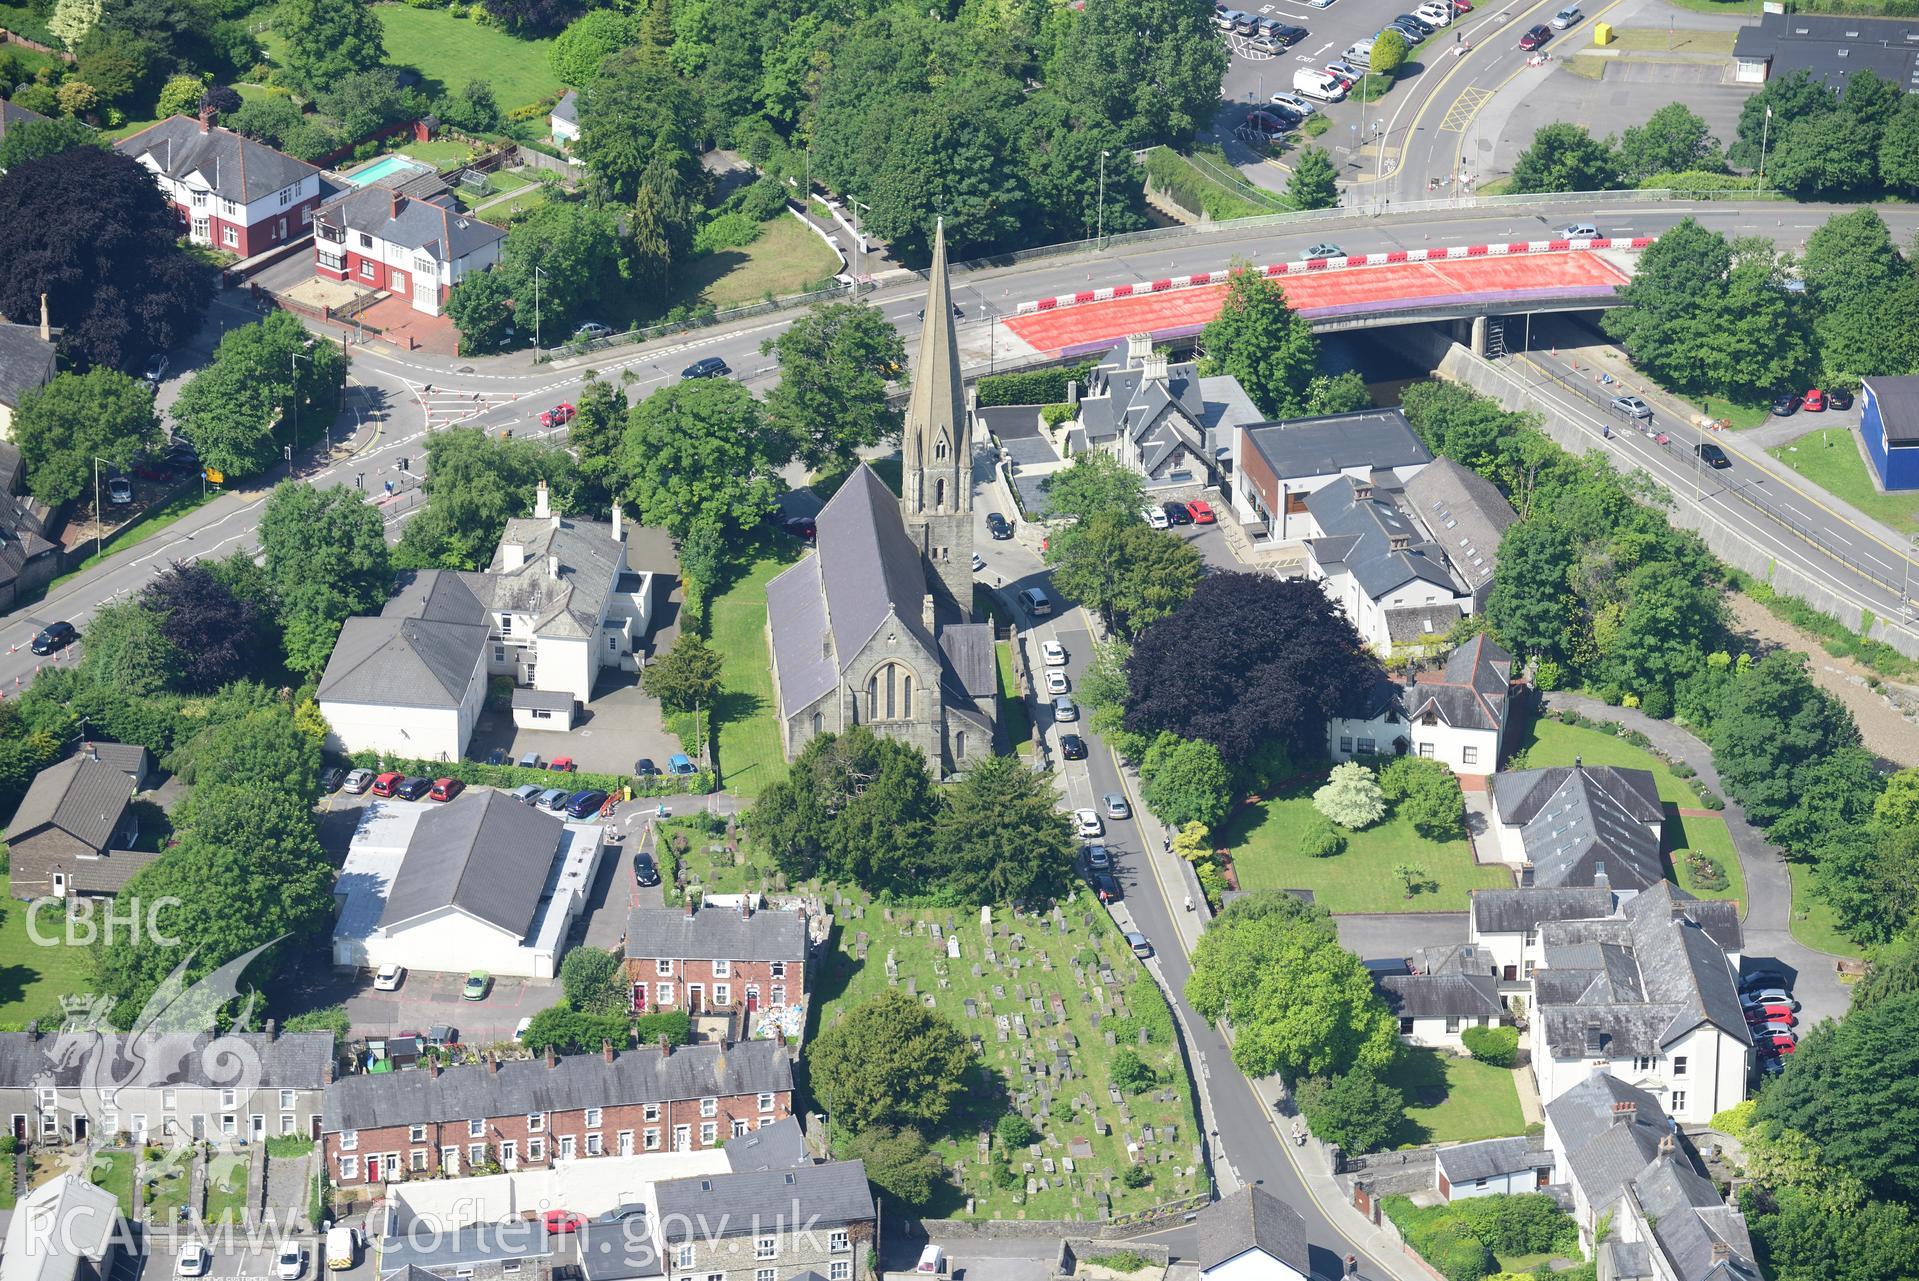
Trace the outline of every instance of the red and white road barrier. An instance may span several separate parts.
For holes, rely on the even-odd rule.
[[[1609,250],[1642,251],[1654,242],[1655,237],[1627,238],[1556,239],[1383,252],[1339,257],[1296,260],[1252,269],[1267,277],[1273,277],[1352,268],[1482,257]],[[1078,291],[1018,304],[1015,314],[1025,315],[1092,303],[1226,283],[1233,273],[1230,269]]]

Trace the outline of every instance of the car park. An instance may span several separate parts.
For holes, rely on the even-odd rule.
[[[1346,96],[1346,91],[1340,80],[1324,72],[1310,68],[1301,68],[1295,71],[1292,83],[1293,90],[1299,94],[1329,102],[1338,102]]]
[[[1164,530],[1169,529],[1172,523],[1169,516],[1162,509],[1149,506],[1140,510],[1141,519],[1152,528],[1158,530]]]
[[[1035,587],[1023,589],[1018,598],[1026,612],[1036,617],[1046,617],[1051,615],[1053,611],[1050,599],[1041,589]]]
[[[565,425],[571,422],[576,415],[576,407],[571,403],[563,402],[539,414],[539,422],[542,427],[551,428]]]
[[[1580,8],[1576,5],[1569,5],[1556,12],[1551,21],[1551,26],[1557,30],[1565,30],[1577,24],[1583,16]]]
[[[1310,103],[1296,94],[1281,92],[1272,95],[1270,101],[1276,106],[1301,118],[1306,118],[1316,114],[1316,108]]]
[[[1755,1043],[1762,1054],[1767,1053],[1778,1055],[1795,1053],[1797,1040],[1789,1035],[1762,1035],[1755,1037]]]
[[[1096,838],[1103,835],[1103,824],[1098,813],[1092,808],[1079,808],[1073,811],[1073,818],[1077,834],[1084,839]]]
[[[1836,411],[1849,410],[1853,404],[1853,394],[1850,390],[1843,388],[1835,388],[1827,392],[1826,397],[1827,408]]]
[[[1529,52],[1538,50],[1549,41],[1552,35],[1552,30],[1544,24],[1535,24],[1526,31],[1519,40],[1519,50]]]
[[[697,770],[692,760],[686,755],[682,753],[674,753],[669,756],[667,771],[670,775],[679,776],[689,776],[695,774]]]
[[[375,779],[372,785],[372,794],[377,797],[392,797],[401,783],[405,781],[405,776],[398,773],[389,771],[379,774]]]
[[[1782,392],[1775,396],[1771,404],[1771,414],[1782,417],[1793,415],[1801,406],[1800,398],[1793,392]]]
[[[462,990],[462,999],[468,1001],[478,1001],[484,999],[491,987],[491,977],[486,971],[472,971],[467,977]]]
[[[1187,503],[1188,512],[1194,524],[1199,525],[1208,525],[1216,523],[1216,515],[1209,503],[1202,499],[1194,499]]]
[[[123,475],[116,475],[107,479],[107,499],[110,505],[127,505],[132,503],[135,498],[131,479]]]
[[[1047,693],[1051,695],[1060,695],[1069,692],[1070,684],[1066,673],[1063,669],[1052,668],[1045,671],[1045,681]]]
[[[1056,640],[1046,640],[1041,643],[1042,662],[1044,666],[1053,667],[1063,667],[1067,661],[1067,654],[1062,644]]]
[[[502,766],[508,764],[510,760],[508,749],[501,747],[496,747],[490,751],[486,759],[486,763],[491,766]]]
[[[1436,28],[1442,28],[1450,25],[1456,15],[1449,4],[1443,0],[1429,0],[1429,3],[1418,6],[1413,12],[1414,16]]]
[[[346,771],[343,767],[335,766],[329,766],[323,770],[320,779],[320,783],[323,793],[330,794],[338,791],[344,783],[346,776]]]
[[[651,857],[643,853],[635,855],[634,868],[634,878],[637,885],[647,887],[659,885],[661,879],[656,865]]]
[[[1776,969],[1758,969],[1740,976],[1739,985],[1742,991],[1749,991],[1773,988],[1784,990],[1790,990],[1792,977]]]
[[[1082,760],[1088,757],[1088,749],[1085,740],[1076,734],[1063,734],[1060,739],[1060,751],[1064,760]]]
[[[1248,37],[1256,35],[1258,31],[1258,20],[1255,15],[1240,13],[1234,20],[1233,33]]]
[[[1103,844],[1091,843],[1084,847],[1088,868],[1095,870],[1105,870],[1111,867],[1110,853]]]
[[[1182,502],[1168,500],[1161,505],[1161,510],[1172,526],[1192,525],[1193,521],[1191,514]]]
[[[29,646],[31,653],[38,656],[46,656],[64,648],[78,639],[78,632],[70,622],[58,621],[50,624],[35,635]]]
[[[1762,1054],[1757,1057],[1756,1070],[1759,1075],[1767,1077],[1773,1077],[1782,1074],[1784,1070],[1783,1060],[1776,1056]]]
[[[428,792],[431,786],[430,780],[420,776],[408,776],[394,787],[394,796],[411,802],[421,800]]]
[[[566,805],[566,813],[572,818],[583,819],[597,815],[609,797],[607,792],[597,789],[586,789],[572,794]]]
[[[1266,29],[1264,24],[1272,20],[1262,20],[1262,34],[1284,47],[1292,47],[1308,37],[1309,33],[1306,28],[1281,22],[1272,24],[1271,30]]]
[[[1614,412],[1630,419],[1650,421],[1654,415],[1650,405],[1637,395],[1623,395],[1612,398],[1608,407]]]
[[[1433,34],[1437,30],[1436,26],[1412,14],[1401,14],[1392,19],[1389,25],[1397,27],[1403,31],[1408,31],[1418,39],[1423,39]]]
[[[997,512],[988,512],[985,521],[990,537],[995,540],[1000,541],[1011,539],[1013,535],[1012,527],[1003,515]]]
[[[356,795],[364,794],[371,786],[375,777],[373,771],[362,768],[356,768],[348,772],[342,789],[349,794]]]
[[[1820,388],[1808,389],[1803,398],[1803,408],[1808,412],[1823,412],[1827,407],[1825,394]]]
[[[1126,931],[1124,937],[1128,946],[1139,959],[1149,959],[1153,954],[1153,947],[1144,935],[1136,931]]]
[[[1062,695],[1052,698],[1052,708],[1055,721],[1060,722],[1076,722],[1079,718],[1079,712],[1076,705],[1070,697]]]
[[[397,991],[403,984],[406,974],[405,967],[388,963],[380,967],[375,975],[373,986],[375,991],[388,992]]]
[[[1235,29],[1238,19],[1242,16],[1239,11],[1229,9],[1225,10],[1215,9],[1214,24],[1220,31],[1231,32]]]
[[[198,1242],[187,1242],[178,1247],[175,1258],[175,1275],[184,1278],[197,1278],[207,1274],[211,1265],[211,1253],[205,1244]]]
[[[1730,459],[1719,445],[1711,442],[1700,442],[1694,446],[1695,455],[1707,466],[1717,469],[1725,469],[1731,466]]]
[[[287,1240],[281,1243],[277,1252],[275,1268],[276,1281],[298,1281],[304,1274],[306,1266],[306,1251],[297,1241]]]
[[[524,784],[514,789],[512,795],[523,804],[537,804],[539,798],[543,793],[544,789],[538,784]]]
[[[1775,987],[1766,987],[1743,992],[1740,997],[1741,1005],[1747,1007],[1773,1005],[1779,1005],[1796,1012],[1799,1008],[1799,1004],[1786,989]]]
[[[682,379],[706,379],[724,377],[731,372],[725,361],[716,355],[700,359],[684,369],[681,375]]]
[[[1305,250],[1306,259],[1327,259],[1345,257],[1344,251],[1336,244],[1329,242],[1321,242],[1310,246]]]
[[[427,796],[432,800],[444,802],[454,799],[464,788],[464,781],[451,777],[443,777],[433,780]]]
[[[538,808],[550,811],[557,811],[563,808],[567,800],[572,794],[570,790],[565,788],[555,787],[542,791],[537,802]]]
[[[1130,806],[1125,796],[1117,792],[1108,792],[1101,797],[1101,807],[1106,818],[1118,820],[1130,819]]]

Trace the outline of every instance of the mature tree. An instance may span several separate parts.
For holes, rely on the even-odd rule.
[[[220,785],[283,792],[310,804],[319,796],[320,740],[282,703],[272,702],[211,725],[174,749],[167,757],[167,767],[197,788],[175,813],[177,826],[191,827]],[[248,686],[245,692],[251,697],[260,687]]]
[[[630,411],[624,381],[602,380],[588,369],[581,391],[575,396],[576,415],[568,429],[568,446],[576,461],[575,466],[581,499],[596,512],[608,508],[618,481],[619,451]]]
[[[94,491],[98,459],[105,459],[113,468],[126,469],[140,452],[158,443],[162,435],[151,392],[137,380],[110,368],[96,368],[85,374],[59,373],[44,387],[24,394],[13,417],[12,434],[26,469],[29,492],[53,507]]]
[[[173,684],[184,664],[178,648],[166,637],[160,616],[139,603],[130,601],[101,607],[89,624],[80,669],[84,677],[93,683],[132,695],[155,694]]]
[[[1112,122],[1126,146],[1184,142],[1210,123],[1218,107],[1220,81],[1229,61],[1228,52],[1212,32],[1210,14],[1181,0],[1088,0],[1082,15],[1060,42],[1046,80],[1083,118]]]
[[[849,1009],[838,1021],[820,1030],[804,1055],[811,1089],[834,1124],[856,1133],[880,1125],[939,1125],[963,1092],[972,1057],[965,1038],[949,1019],[899,990],[888,990]]]
[[[1873,819],[1885,829],[1919,826],[1919,768],[1905,768],[1897,771],[1886,778],[1884,787],[1874,803]]]
[[[1195,1010],[1208,1021],[1229,1020],[1234,1028],[1233,1063],[1249,1076],[1280,1074],[1292,1082],[1303,1076],[1335,1076],[1360,1068],[1382,1071],[1392,1065],[1400,1051],[1396,1020],[1385,1006],[1360,960],[1340,947],[1329,916],[1282,891],[1258,891],[1234,900],[1199,939],[1185,993]]]
[[[1373,74],[1387,78],[1388,83],[1396,76],[1404,65],[1410,52],[1410,45],[1403,35],[1396,29],[1388,27],[1377,33],[1373,40],[1368,63],[1368,70]]]
[[[1235,270],[1219,312],[1203,329],[1199,340],[1203,354],[1200,373],[1233,375],[1262,413],[1272,417],[1295,415],[1301,411],[1305,390],[1317,371],[1318,345],[1309,322],[1291,310],[1281,283],[1245,266]]]
[[[1509,440],[1526,420],[1523,416],[1503,410],[1497,402],[1462,385],[1434,380],[1407,386],[1402,396],[1402,406],[1412,427],[1429,449],[1483,475],[1491,475]]]
[[[1379,662],[1363,646],[1351,625],[1317,585],[1303,579],[1282,580],[1254,574],[1226,573],[1204,578],[1184,605],[1149,628],[1136,641],[1126,669],[1133,698],[1126,717],[1127,728],[1142,733],[1170,732],[1211,742],[1230,765],[1248,761],[1264,743],[1274,742],[1301,753],[1322,747],[1326,718],[1353,690],[1380,679]]]
[[[1103,512],[1052,534],[1044,557],[1054,568],[1053,583],[1062,594],[1096,612],[1109,632],[1128,637],[1168,615],[1189,597],[1203,574],[1203,559],[1193,546],[1169,531],[1156,530],[1143,523],[1136,513]]]
[[[1576,535],[1560,523],[1541,515],[1513,523],[1501,538],[1499,553],[1501,569],[1488,600],[1487,618],[1495,634],[1513,653],[1559,661],[1570,656],[1572,633],[1566,605],[1572,591],[1572,578],[1579,556]]]
[[[1848,111],[1826,112],[1776,129],[1766,171],[1766,184],[1805,198],[1828,193],[1844,193],[1872,186],[1877,168],[1877,135],[1862,128]]]
[[[1389,1144],[1405,1119],[1405,1098],[1399,1090],[1384,1083],[1370,1070],[1358,1068],[1333,1078],[1314,1077],[1301,1083],[1298,1092],[1299,1106],[1313,1134],[1324,1142],[1335,1144],[1348,1154],[1357,1155],[1380,1150]]]
[[[1794,855],[1808,858],[1825,856],[1842,842],[1872,839],[1868,827],[1872,809],[1884,782],[1875,757],[1863,747],[1847,746],[1833,749],[1805,764],[1794,781],[1800,792],[1796,803],[1772,822],[1767,836]]]
[[[622,459],[627,495],[646,523],[662,527],[681,538],[702,518],[734,532],[751,530],[773,512],[784,485],[778,472],[791,457],[791,440],[766,431],[762,406],[742,384],[727,379],[681,381],[655,391],[633,409],[623,444]]]
[[[811,471],[851,466],[860,450],[897,436],[901,422],[900,411],[887,405],[886,383],[905,369],[906,353],[900,334],[877,308],[851,302],[820,304],[762,345],[762,352],[778,356],[779,380],[766,396],[765,415],[768,426],[791,440],[793,456]]]
[[[1660,174],[1724,169],[1717,139],[1712,136],[1705,120],[1683,103],[1674,102],[1657,109],[1643,126],[1628,127],[1621,133],[1619,156],[1624,176],[1635,183]]]
[[[104,7],[103,0],[56,0],[46,21],[47,29],[72,51],[78,46],[100,21]]]
[[[1387,808],[1379,783],[1371,770],[1354,760],[1333,766],[1326,783],[1313,792],[1313,808],[1331,821],[1349,830],[1362,830],[1384,819]]]
[[[341,486],[319,489],[294,481],[278,485],[267,500],[259,528],[267,573],[277,592],[288,667],[302,674],[317,675],[325,666],[345,618],[375,610],[386,600],[391,580],[389,553],[379,512],[356,490]]]
[[[525,1032],[518,1038],[521,1045],[536,1055],[551,1049],[559,1055],[598,1053],[604,1042],[611,1041],[616,1048],[624,1048],[631,1043],[630,1018],[622,1013],[611,1014],[586,1012],[563,1002],[535,1013]],[[571,956],[588,949],[577,949]]]
[[[1232,775],[1214,746],[1201,740],[1182,739],[1164,732],[1155,739],[1140,765],[1143,801],[1162,822],[1173,828],[1195,823],[1209,829],[1218,827],[1226,818],[1232,803]]]
[[[1695,567],[1658,559],[1642,564],[1626,577],[1625,588],[1626,605],[1604,665],[1613,683],[1640,696],[1643,706],[1654,691],[1659,697],[1652,714],[1669,714],[1674,684],[1697,668],[1709,648],[1718,640],[1725,628],[1726,612],[1717,583],[1702,580]]]
[[[1457,777],[1444,765],[1428,758],[1405,756],[1395,758],[1381,769],[1379,779],[1382,794],[1392,805],[1396,815],[1408,819],[1421,836],[1434,841],[1456,841],[1465,839],[1467,834],[1462,790]]]
[[[425,488],[430,500],[426,509],[408,523],[392,559],[400,567],[478,570],[489,566],[509,518],[531,515],[540,481],[547,482],[553,511],[568,511],[575,484],[573,461],[564,449],[544,442],[497,439],[479,428],[451,428],[428,435]]]
[[[1076,455],[1068,467],[1049,473],[1041,482],[1049,515],[1057,519],[1084,521],[1099,513],[1135,518],[1144,503],[1143,480],[1139,473],[1125,466],[1115,455],[1100,451],[1088,451]]]
[[[264,633],[262,612],[254,601],[236,595],[207,564],[178,561],[152,580],[140,595],[140,604],[157,616],[161,634],[179,655],[173,686],[185,693],[205,693],[253,673],[261,664],[262,655],[272,653]]]
[[[1820,896],[1834,909],[1845,932],[1860,943],[1889,944],[1919,918],[1919,828],[1906,827],[1883,831],[1876,828],[1862,832],[1855,830],[1823,846],[1815,874]]]
[[[1833,1023],[1824,1023],[1810,1030],[1800,1042],[1786,1072],[1761,1094],[1754,1124],[1780,1126],[1802,1133],[1819,1146],[1822,1160],[1856,1176],[1878,1195],[1906,1201],[1919,1200],[1919,1096],[1911,1087],[1919,1077],[1919,1041],[1910,1032],[1919,1022],[1919,996],[1903,995],[1880,1000]]]
[[[618,210],[607,206],[559,201],[545,204],[523,219],[516,220],[502,245],[500,262],[492,269],[512,288],[514,322],[521,342],[536,338],[549,347],[573,332],[580,322],[593,319],[597,308],[620,290],[628,272],[628,242]],[[469,311],[483,310],[479,304],[467,303]]]
[[[153,353],[177,346],[198,326],[199,314],[210,293],[209,274],[179,250],[174,212],[161,196],[151,172],[133,160],[98,147],[86,145],[11,166],[0,177],[0,261],[9,264],[0,275],[0,314],[23,321],[38,317],[43,295],[47,300],[52,325],[63,328],[59,349],[79,367],[101,365],[137,372]]]
[[[1878,158],[1880,180],[1888,188],[1909,198],[1919,194],[1919,97],[1908,93],[1900,101],[1894,113],[1881,134]],[[4,167],[5,150],[0,150],[0,167]]]
[[[625,13],[611,9],[598,9],[587,13],[574,21],[556,38],[549,52],[549,63],[561,82],[576,88],[587,83],[594,76],[605,59],[628,44],[632,35],[632,21]]]
[[[1531,144],[1515,161],[1512,177],[1513,191],[1520,193],[1576,192],[1610,190],[1622,185],[1622,159],[1608,142],[1593,138],[1584,126],[1558,121],[1538,128]]]
[[[56,155],[83,146],[102,146],[101,135],[81,121],[67,118],[44,120],[23,120],[10,124],[0,142],[0,173],[17,168],[33,160]]]
[[[1781,650],[1768,654],[1728,690],[1708,735],[1716,769],[1725,785],[1755,823],[1768,827],[1795,804],[1802,794],[1799,781],[1806,767],[1839,749],[1859,746],[1859,731],[1845,708],[1811,683],[1802,654]]]
[[[1919,1274],[1919,1225],[1910,1206],[1899,1202],[1863,1199],[1850,1203],[1840,1215],[1814,1193],[1800,1187],[1790,1186],[1773,1189],[1756,1188],[1742,1197],[1751,1233],[1767,1275],[1779,1281],[1901,1281]]]
[[[171,411],[180,431],[193,442],[204,464],[235,479],[257,475],[271,468],[296,441],[295,418],[304,437],[316,436],[337,413],[346,359],[332,343],[313,342],[296,316],[277,310],[263,320],[225,332],[210,363],[188,379]]]
[[[484,0],[486,11],[511,33],[529,38],[550,35],[562,29],[579,16],[582,6],[579,0]]]
[[[1919,995],[1919,931],[1909,930],[1895,939],[1871,950],[1867,975],[1853,988],[1851,1010],[1856,1011],[1895,997]]]
[[[847,1141],[844,1157],[863,1161],[868,1181],[889,1197],[892,1204],[912,1212],[928,1205],[939,1188],[946,1184],[945,1166],[938,1153],[933,1150],[917,1128],[877,1125],[856,1132]]]
[[[467,273],[448,293],[445,311],[455,324],[459,335],[458,351],[461,356],[482,355],[502,350],[517,333],[518,308],[514,298],[514,283],[507,272],[497,267],[491,270]],[[531,323],[532,299],[528,297],[527,320]]]
[[[1769,78],[1760,90],[1746,98],[1742,106],[1736,130],[1736,140],[1729,149],[1728,158],[1732,164],[1746,170],[1757,170],[1760,166],[1763,147],[1768,148],[1764,158],[1770,159],[1769,148],[1778,144],[1782,130],[1792,122],[1837,110],[1837,98],[1823,81],[1813,80],[1807,71],[1800,70]]]
[[[327,88],[318,101],[321,110],[336,120],[341,134],[348,139],[363,138],[389,124],[424,113],[426,108],[417,92],[402,88],[398,71],[393,67],[379,66],[349,75]]]
[[[569,951],[562,963],[560,976],[566,1001],[572,1008],[587,1014],[625,1016],[631,1007],[631,997],[624,960],[619,953],[595,947],[583,946]]]
[[[207,85],[198,75],[182,73],[170,77],[162,87],[156,100],[156,114],[163,118],[179,115],[197,115]]]
[[[908,744],[875,734],[865,725],[856,725],[839,734],[822,734],[809,741],[794,761],[787,778],[767,785],[745,817],[748,828],[790,880],[825,879],[854,883],[875,891],[925,893],[937,876],[930,851],[932,823],[939,806],[923,752]]]
[[[682,180],[689,184],[696,203],[702,203],[707,183],[697,161],[697,140],[692,130],[700,115],[695,93],[668,61],[644,56],[640,50],[630,49],[606,61],[597,74],[581,87],[578,105],[580,136],[572,148],[608,197],[623,202],[634,200],[649,165],[662,157]]]
[[[1298,209],[1307,210],[1331,208],[1338,203],[1335,168],[1325,150],[1319,147],[1306,147],[1296,155],[1292,174],[1288,183],[1287,196]]]
[[[387,61],[383,27],[365,0],[283,0],[275,13],[275,31],[285,42],[279,59],[290,82],[311,94],[319,94],[354,73],[371,69]]]
[[[1830,311],[1852,298],[1876,296],[1911,273],[1877,208],[1866,206],[1829,216],[1808,238],[1798,264],[1807,292],[1822,311]]]
[[[1062,892],[1071,878],[1075,844],[1067,819],[1057,808],[1057,796],[1048,781],[1011,756],[993,756],[971,769],[948,790],[945,807],[933,826],[934,856],[942,870],[942,883],[964,903],[1010,903],[1048,897]]]
[[[691,630],[682,630],[672,648],[649,664],[642,674],[642,688],[647,695],[658,700],[666,711],[677,713],[689,712],[701,707],[711,708],[721,685],[722,657]]]
[[[1634,364],[1665,385],[1681,392],[1717,392],[1705,354],[1717,344],[1716,331],[1722,317],[1719,301],[1725,297],[1725,282],[1732,268],[1732,248],[1724,238],[1688,218],[1660,236],[1640,257],[1633,279],[1618,291],[1622,305],[1606,313],[1601,327],[1624,347]]]
[[[1306,414],[1313,416],[1324,416],[1347,413],[1372,408],[1373,400],[1362,375],[1356,370],[1347,370],[1335,375],[1315,375],[1308,384],[1306,391]]]

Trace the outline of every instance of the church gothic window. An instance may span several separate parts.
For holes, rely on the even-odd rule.
[[[900,720],[911,719],[913,715],[913,676],[907,668],[897,663],[886,663],[877,669],[869,679],[867,693],[868,713],[871,720]]]

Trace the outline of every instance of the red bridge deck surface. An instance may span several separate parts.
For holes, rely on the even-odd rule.
[[[1310,314],[1332,311],[1363,311],[1368,305],[1417,306],[1423,301],[1440,302],[1463,295],[1616,287],[1628,281],[1625,273],[1596,253],[1580,252],[1473,258],[1352,268],[1277,277],[1294,309]],[[1054,351],[1138,333],[1199,326],[1213,318],[1222,303],[1227,285],[1211,285],[1073,306],[1005,319],[1006,327],[1037,350]]]

